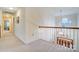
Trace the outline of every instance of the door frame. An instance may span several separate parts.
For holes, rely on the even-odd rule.
[[[6,18],[9,19],[10,23],[10,28],[9,32],[14,32],[14,23],[13,14],[8,13],[4,13],[3,11],[2,16],[2,32],[4,33],[5,32],[4,27],[4,20],[6,20]]]

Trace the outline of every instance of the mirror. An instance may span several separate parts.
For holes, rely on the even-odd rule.
[[[5,20],[4,23],[4,30],[9,31],[10,29],[10,24],[9,20]]]

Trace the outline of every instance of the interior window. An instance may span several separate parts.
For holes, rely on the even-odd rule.
[[[65,27],[70,26],[71,26],[71,20],[67,18],[63,18],[61,22],[61,25]]]

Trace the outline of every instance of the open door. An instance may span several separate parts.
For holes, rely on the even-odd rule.
[[[9,14],[3,14],[3,32],[13,32],[13,16]]]

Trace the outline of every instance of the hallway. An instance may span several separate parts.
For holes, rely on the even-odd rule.
[[[22,42],[13,35],[15,34],[10,33],[6,33],[6,35],[5,33],[1,39],[0,37],[0,51],[3,50],[5,50],[15,48],[19,46],[23,45],[23,42]]]
[[[79,36],[78,38],[79,33],[79,29],[78,31],[79,22],[78,24],[79,18],[79,14],[76,15],[75,13],[79,11],[79,8],[66,8],[62,7],[60,8],[13,8],[12,10],[9,8],[2,8],[1,13],[1,17],[2,19],[0,21],[1,21],[0,26],[1,26],[1,30],[0,34],[1,32],[0,45],[0,49],[1,53],[3,51],[12,51],[17,52],[15,51],[21,52],[22,51],[32,52],[58,52],[56,51],[61,52],[69,52],[67,51],[72,52],[73,50],[72,48],[71,50],[71,45],[73,49],[73,46],[76,51],[78,43]],[[64,44],[63,43],[60,47],[60,44],[56,44],[52,41],[57,42],[58,38],[59,38],[63,39],[59,41],[63,42],[62,40],[65,38],[66,38],[66,42],[64,39]],[[59,15],[62,9],[63,13],[63,16]],[[70,14],[69,12],[73,9],[73,10]],[[52,11],[52,15],[51,13]],[[69,41],[70,39],[70,43]],[[66,13],[68,14],[65,14]],[[75,29],[76,28],[78,29]]]

